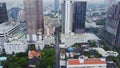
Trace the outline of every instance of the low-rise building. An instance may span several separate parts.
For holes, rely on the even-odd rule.
[[[36,65],[40,60],[41,53],[34,50],[28,52],[29,63],[28,67],[31,68],[36,68]]]
[[[15,34],[17,31],[21,30],[21,28],[24,29],[24,25],[19,23],[20,22],[5,22],[1,24],[0,25],[1,28],[0,29],[0,52],[3,52],[1,50],[3,50],[4,46],[3,48],[4,43],[8,41],[8,38],[12,36],[11,35]]]
[[[108,55],[109,53],[109,56],[113,56],[116,57],[120,54],[119,53],[112,51],[107,51],[106,51]]]
[[[29,59],[34,59],[32,58],[37,57],[41,56],[41,53],[34,50],[30,51],[29,50],[28,55]]]
[[[28,45],[27,40],[23,33],[21,32],[19,32],[13,35],[13,37],[9,38],[8,37],[8,42],[6,42],[4,43],[4,47],[6,54],[12,54],[14,52],[15,53],[26,52],[28,48]]]
[[[45,45],[48,45],[55,44],[55,36],[44,36],[44,41]]]
[[[92,48],[97,51],[98,51],[98,53],[102,55],[104,57],[110,56],[115,57],[116,57],[120,54],[119,53],[112,51],[106,51],[102,48]]]
[[[106,64],[105,59],[101,58],[91,58],[85,59],[80,57],[79,59],[68,59],[67,62],[67,68],[106,68],[107,67]]]

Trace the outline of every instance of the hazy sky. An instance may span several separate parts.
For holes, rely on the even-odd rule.
[[[5,2],[3,1],[8,2],[14,2],[12,1],[17,2],[22,2],[22,0],[0,0],[0,2]],[[86,1],[94,3],[104,2],[104,0],[86,0]],[[42,0],[45,2],[54,2],[54,0]],[[62,0],[60,0],[60,1],[61,1]]]
[[[24,6],[21,7],[22,4],[23,6],[23,1],[24,0],[0,0],[0,2],[6,2],[8,6],[6,7],[9,9],[12,7],[10,6],[17,7],[24,8],[22,7]],[[88,1],[88,3],[95,3],[100,4],[104,2],[106,0],[79,0],[82,1]],[[46,3],[53,4],[54,2],[54,0],[43,0],[44,6],[46,6]],[[60,2],[64,0],[59,0]]]

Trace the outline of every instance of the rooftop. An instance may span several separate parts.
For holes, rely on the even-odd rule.
[[[29,59],[31,59],[35,57],[37,57],[41,55],[41,53],[34,50],[30,51],[29,51],[28,55]]]
[[[69,65],[79,65],[92,64],[106,64],[106,62],[101,60],[102,59],[96,58],[92,58],[88,59],[84,59],[84,63],[80,63],[80,60],[78,59],[69,59],[68,62]]]
[[[11,22],[7,22],[0,24],[1,29],[0,27],[0,33],[3,33],[12,29],[16,26],[14,25],[12,25]],[[16,24],[16,25],[20,25],[18,24],[20,23]]]

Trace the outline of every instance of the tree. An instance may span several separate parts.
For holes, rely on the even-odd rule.
[[[23,68],[27,67],[28,63],[28,58],[27,53],[18,53],[15,55],[9,56],[5,62],[3,62],[3,68]]]
[[[42,53],[40,62],[37,64],[37,68],[52,68],[55,60],[54,59],[55,50],[53,48],[49,47],[45,48],[40,52]]]
[[[32,51],[32,50],[36,50],[36,48],[34,44],[33,44],[29,46],[29,50]]]
[[[89,43],[90,47],[96,47],[96,42],[95,41],[91,42],[91,40]]]
[[[2,56],[6,56],[6,53],[4,48],[3,51],[1,55]]]

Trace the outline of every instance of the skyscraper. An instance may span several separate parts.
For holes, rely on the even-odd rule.
[[[27,29],[27,33],[28,31],[30,41],[34,40],[33,39],[33,35],[34,36],[40,32],[43,34],[44,33],[44,29],[43,16],[43,11],[42,0],[24,0],[25,10],[25,15],[26,13],[25,17],[26,15]]]
[[[59,0],[54,0],[54,12],[57,13],[59,12]]]
[[[0,24],[4,22],[8,21],[8,17],[7,10],[6,3],[0,3]]]
[[[72,4],[72,0],[64,0],[62,6],[63,4],[62,10],[62,14],[64,18],[63,21],[64,26],[63,24],[64,32],[62,33],[67,34],[68,34],[72,32],[72,18],[73,20],[72,15],[73,15],[72,12],[73,14],[72,9],[73,9],[72,6],[73,8]]]
[[[80,1],[81,2],[77,1],[73,3],[74,7],[73,5],[74,12],[73,10],[73,24],[72,31],[76,34],[83,33],[85,29],[85,25],[86,13],[86,2]]]
[[[62,24],[63,22],[62,27],[62,32],[65,34],[70,34],[72,32],[76,33],[74,34],[83,33],[84,32],[85,26],[86,12],[86,2],[80,1],[67,0],[64,0],[63,4],[62,2]]]
[[[101,32],[104,39],[112,45],[116,46],[114,45],[120,46],[120,16],[119,18],[120,14],[120,1],[119,3],[112,6],[111,7],[107,12],[107,16],[106,21],[107,19],[105,26],[102,30],[102,32]]]

